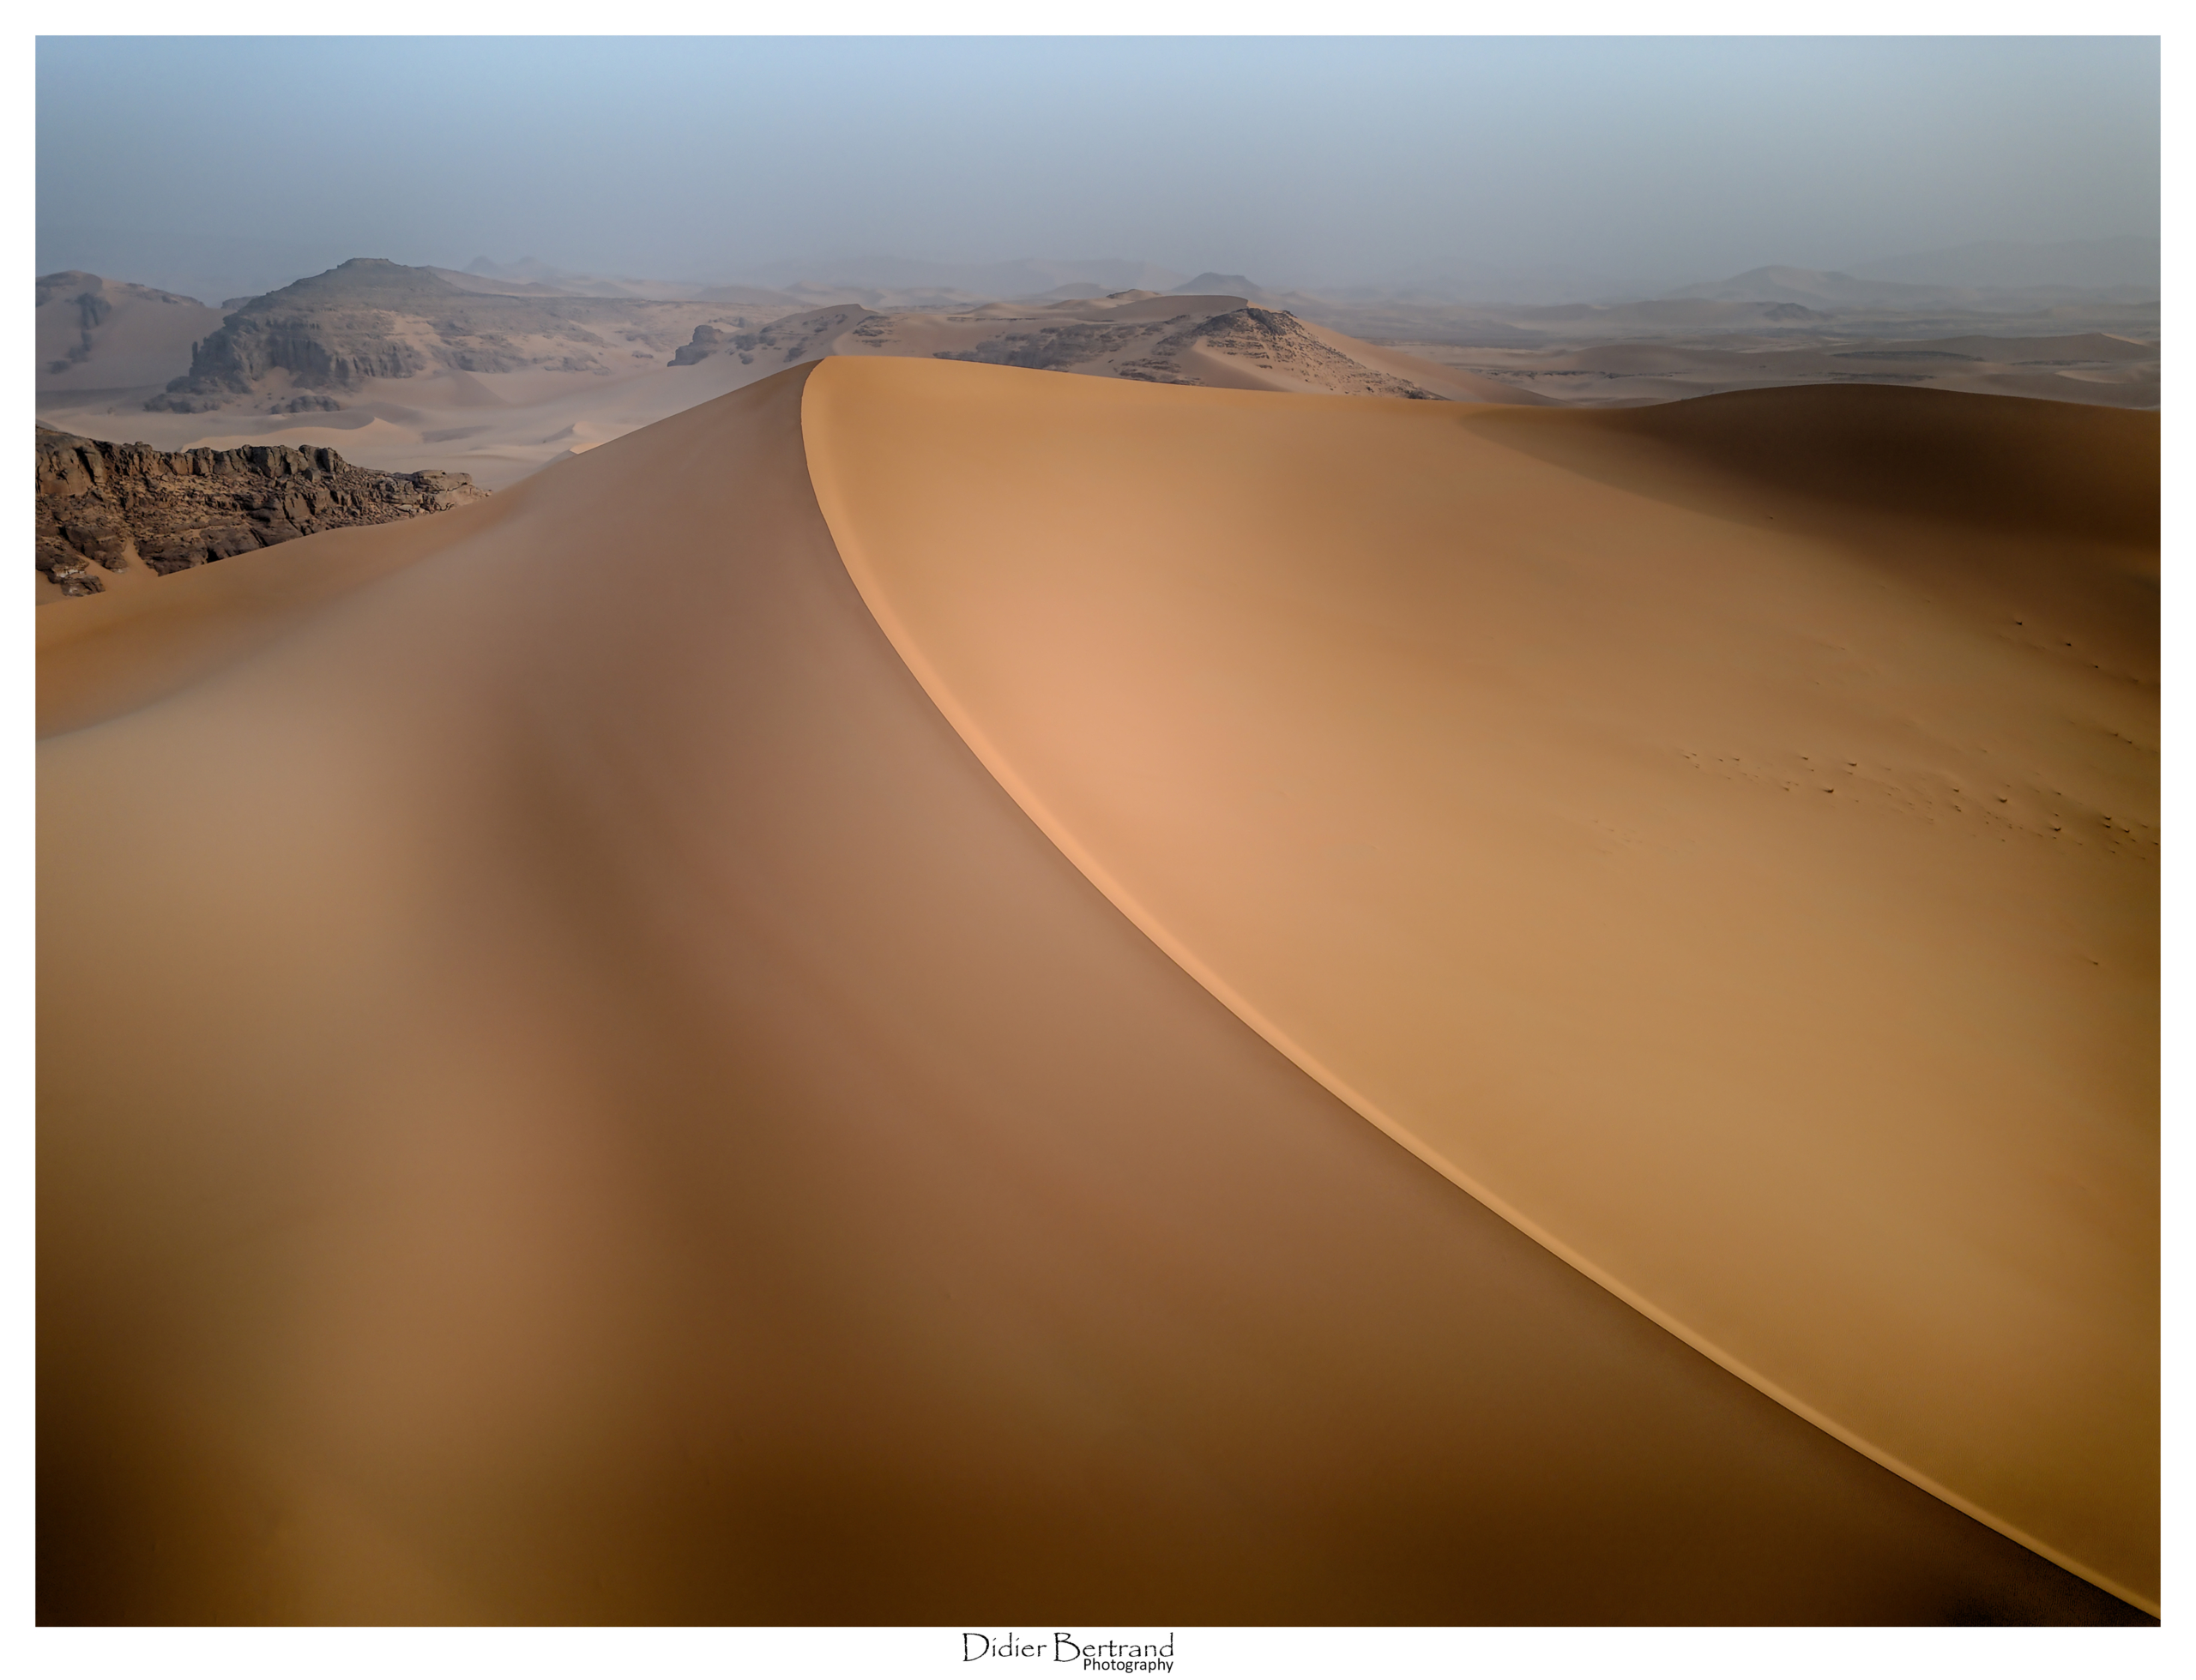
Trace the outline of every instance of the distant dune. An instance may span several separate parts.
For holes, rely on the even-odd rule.
[[[36,388],[40,394],[107,391],[160,384],[189,369],[194,343],[220,327],[220,312],[186,297],[69,270],[41,277],[36,286]]]
[[[1885,385],[2025,397],[2110,406],[2157,409],[2163,395],[2160,343],[2101,332],[2025,336],[1971,334],[1935,338],[1783,334],[1764,333],[1685,340],[1623,339],[1576,347],[1458,346],[1437,343],[1400,343],[1396,349],[1561,401],[1598,406],[1657,403],[1726,391],[1818,383]]]
[[[40,612],[40,1620],[1003,1624],[1028,1605],[1095,1624],[2131,1621],[2157,1602],[2156,417],[1899,389],[1777,390],[1616,412],[1206,389],[877,354],[787,367],[449,513],[321,535]]]

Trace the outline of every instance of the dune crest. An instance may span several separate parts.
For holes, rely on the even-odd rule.
[[[2139,1605],[2157,1599],[2156,419],[2125,412],[1890,389],[1790,389],[1604,414],[1178,392],[884,361],[829,363],[806,388],[805,431],[820,505],[863,595],[926,689],[1025,810],[1137,924],[1300,1066],[1523,1230],[1748,1381],[1900,1472]]]

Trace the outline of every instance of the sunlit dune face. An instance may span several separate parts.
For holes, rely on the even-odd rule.
[[[1720,1361],[1866,1451],[2059,1557],[2140,1596],[2155,1591],[2157,1456],[2156,426],[2149,417],[1895,390],[1788,390],[1606,415],[1071,388],[1001,370],[947,383],[914,367],[834,363],[808,388],[806,439],[825,514],[864,594],[932,696],[1035,819],[1143,928],[1300,1065],[1475,1195]]]
[[[330,533],[41,611],[40,1611],[45,1622],[1003,1623],[1034,1602],[1096,1623],[2132,1620],[2138,1612],[1832,1437],[1795,1406],[2137,1599],[2151,1589],[2149,1252],[2150,696],[2139,542],[2037,533],[1873,514],[1875,548],[1686,440],[1503,430],[1483,408],[1195,391],[882,358],[793,370],[579,455],[481,504],[399,526]],[[1686,488],[1668,501],[1626,479],[1653,457]]]

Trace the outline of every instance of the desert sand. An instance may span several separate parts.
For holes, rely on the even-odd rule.
[[[1794,342],[1796,335],[1602,341],[1517,347],[1431,343],[1398,344],[1401,351],[1553,400],[1592,406],[1637,405],[1731,391],[1808,383],[1885,384],[2154,410],[2161,402],[2162,362],[2160,341],[2102,332],[2013,336],[1974,334],[1947,337],[1891,339],[1821,334],[1812,343]]]
[[[836,364],[810,386],[808,437],[821,503],[854,578],[926,689],[1023,806],[1137,924],[1305,1069],[1473,1193],[1701,1349],[1872,1454],[2116,1592],[2157,1593],[2157,425],[2148,416],[1885,388],[1781,390],[1601,415],[1192,395],[1159,409],[1131,390],[1084,394],[993,371],[948,388],[906,364]]]
[[[40,1620],[968,1623],[1042,1614],[1095,1623],[2105,1621],[2155,1600],[2154,985],[2155,422],[1912,393],[1784,392],[1615,414],[1157,387],[880,357],[794,367],[564,461],[483,503],[401,525],[335,532],[40,612]],[[1836,403],[1887,395],[1901,445],[1873,459]]]
[[[37,360],[36,386],[42,404],[105,406],[123,392],[148,392],[190,365],[193,343],[220,328],[222,312],[189,298],[77,271],[64,271],[40,277],[36,291],[34,340]]]

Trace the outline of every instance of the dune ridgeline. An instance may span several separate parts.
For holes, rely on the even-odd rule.
[[[1795,388],[1611,411],[1187,388],[903,354],[792,365],[447,513],[336,530],[40,611],[39,1619],[48,1621],[1250,1623],[2111,1622],[2158,1608],[2157,415],[1895,388]]]

